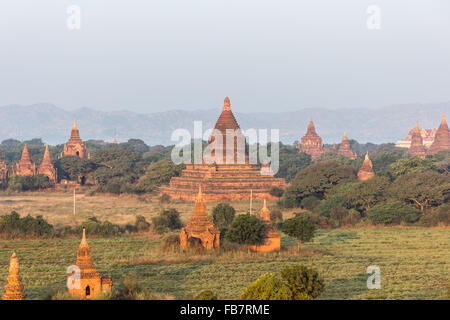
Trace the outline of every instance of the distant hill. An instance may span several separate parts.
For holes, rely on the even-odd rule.
[[[221,111],[220,108],[215,109],[190,111],[180,110],[143,114],[127,111],[104,112],[86,108],[68,111],[50,104],[34,104],[29,106],[13,105],[0,107],[0,140],[11,138],[22,140],[41,138],[46,142],[52,144],[64,143],[69,137],[73,119],[77,120],[82,139],[100,139],[112,142],[115,132],[120,143],[134,137],[141,139],[150,145],[161,144],[165,145],[174,144],[170,140],[171,132],[180,127],[193,132],[193,120],[203,120],[204,130],[213,127]],[[438,128],[443,112],[450,116],[450,102],[430,104],[408,104],[391,106],[374,109],[347,109],[331,110],[316,108],[304,109],[289,112],[257,113],[234,113],[242,129],[255,128],[279,128],[282,142],[289,143],[299,140],[304,134],[311,115],[318,133],[326,143],[339,143],[345,130],[350,140],[354,139],[361,143],[370,142],[377,143],[394,142],[405,137],[418,119],[421,128]]]

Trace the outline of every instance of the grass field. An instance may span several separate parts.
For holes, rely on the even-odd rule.
[[[245,251],[214,251],[201,254],[166,252],[161,249],[158,237],[151,234],[142,234],[138,236],[126,236],[108,239],[88,238],[97,270],[105,275],[111,275],[115,284],[121,283],[123,275],[134,275],[146,287],[156,293],[166,294],[178,299],[189,299],[203,289],[212,289],[220,299],[236,298],[246,286],[266,272],[278,273],[286,265],[301,263],[315,268],[324,276],[326,287],[320,299],[448,299],[450,251],[450,228],[392,227],[368,228],[320,230],[312,243],[304,243],[301,253],[297,255],[294,240],[283,235],[282,241],[283,249],[280,253],[249,254]],[[30,299],[41,299],[58,289],[65,290],[65,274],[67,267],[74,263],[80,239],[0,241],[0,287],[5,286],[8,270],[9,258],[13,250],[18,253],[25,291]],[[148,218],[158,212],[159,204],[156,199],[151,202],[140,200],[136,197],[83,196],[79,201],[78,220],[92,215],[118,223],[133,222],[135,214],[142,214]],[[13,208],[22,214],[42,214],[55,224],[73,224],[70,194],[52,193],[25,195],[1,195],[0,200],[0,214],[9,213]],[[366,268],[372,264],[381,268],[381,290],[368,290],[366,284],[367,279]],[[178,203],[174,205],[181,213],[184,221],[192,214],[192,203]],[[248,203],[232,203],[240,211],[247,211]],[[208,209],[215,205],[208,203]]]

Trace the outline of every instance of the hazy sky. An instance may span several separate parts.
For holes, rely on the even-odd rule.
[[[153,112],[174,109],[208,109],[221,106],[224,96],[230,96],[233,109],[239,112],[293,110],[310,107],[370,107],[412,102],[450,101],[450,0],[352,0],[271,0],[121,0],[37,0],[1,0],[0,5],[0,105],[50,102],[65,109],[89,107],[101,110],[125,109],[140,112]],[[368,5],[377,5],[381,10],[381,30],[371,30],[366,27]],[[71,30],[67,27],[67,7],[77,4],[81,10],[81,30]]]

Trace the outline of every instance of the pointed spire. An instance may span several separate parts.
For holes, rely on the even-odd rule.
[[[44,154],[42,163],[41,165],[45,163],[46,164],[51,164],[51,160],[49,151],[48,146],[49,145],[46,145]]]
[[[231,109],[230,104],[230,100],[228,96],[226,96],[224,100],[223,111],[230,111]]]
[[[81,245],[85,246],[89,246],[88,245],[86,238],[86,232],[85,228],[83,228],[82,239],[80,245],[81,247]]]
[[[19,260],[15,252],[14,251],[10,259],[9,275],[7,279],[7,283],[5,287],[5,293],[2,297],[3,300],[23,300],[27,297],[23,292],[23,286],[21,283]]]
[[[77,129],[77,124],[75,118],[73,121],[73,125],[72,129]]]
[[[265,223],[270,224],[271,224],[270,217],[270,210],[267,208],[266,199],[264,199],[263,206],[260,212],[260,220]]]
[[[420,132],[419,125],[418,121],[416,121],[414,129],[415,132]]]
[[[368,151],[366,151],[365,160],[366,162],[366,160],[370,160],[369,157]]]
[[[22,152],[21,159],[26,160],[24,159],[28,159],[30,158],[28,149],[27,144],[25,144]]]
[[[347,135],[345,130],[344,132],[343,139],[341,140],[348,140]]]
[[[198,195],[197,196],[197,200],[195,201],[199,202],[203,202],[203,198],[201,186],[199,183]]]
[[[446,124],[446,118],[444,113],[442,116],[441,124]]]

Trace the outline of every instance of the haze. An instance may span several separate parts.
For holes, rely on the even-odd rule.
[[[391,104],[450,101],[450,2],[443,0],[366,1],[268,0],[189,0],[126,1],[102,0],[57,1],[9,0],[0,3],[0,105],[49,102],[67,110],[88,107],[104,111],[124,109],[139,112],[155,112],[173,109],[208,109],[221,107],[224,96],[230,96],[233,109],[238,112],[283,111],[314,107],[336,108],[377,107]],[[381,10],[381,30],[369,30],[366,25],[368,5],[377,5]],[[81,30],[67,29],[67,8],[74,4],[81,8]]]

